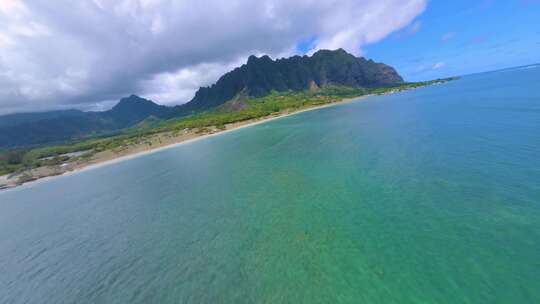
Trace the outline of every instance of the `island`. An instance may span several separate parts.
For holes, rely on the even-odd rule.
[[[335,51],[321,50],[310,56],[295,56],[288,58],[273,60],[267,56],[258,57],[250,56],[247,63],[222,76],[214,85],[199,89],[192,100],[185,104],[173,107],[166,107],[135,95],[123,98],[111,110],[100,112],[84,112],[76,110],[13,114],[0,117],[0,189],[10,188],[35,180],[81,170],[183,143],[292,114],[346,102],[352,99],[374,95],[388,94],[449,81],[457,78],[439,79],[421,82],[405,82],[393,68],[387,65],[356,57],[340,49]]]

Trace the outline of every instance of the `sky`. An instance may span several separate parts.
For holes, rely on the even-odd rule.
[[[467,74],[529,64],[540,63],[540,0],[480,0],[476,1],[410,0],[228,0],[176,0],[27,0],[0,0],[0,114],[75,108],[85,110],[106,110],[123,97],[133,93],[161,104],[173,105],[188,102],[199,87],[211,85],[224,73],[244,63],[251,54],[260,55],[267,54],[274,58],[311,54],[317,50],[342,48],[357,56],[362,56],[394,66],[407,82]]]
[[[380,42],[364,47],[364,55],[378,61],[382,61],[393,66],[409,81],[416,81],[496,70],[504,68],[540,63],[540,0],[498,0],[470,1],[464,0],[440,1],[434,0],[429,2],[426,10],[409,25],[391,34]]]

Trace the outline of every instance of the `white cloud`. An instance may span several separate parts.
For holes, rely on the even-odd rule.
[[[157,100],[161,103],[171,105],[177,103],[178,100],[188,100],[192,98],[195,91],[202,86],[208,86],[215,82],[220,76],[227,72],[244,63],[244,58],[240,58],[239,60],[233,61],[227,64],[211,63],[205,63],[187,68],[182,68],[176,71],[159,73],[154,75],[150,79],[142,81],[142,90],[140,94],[142,97],[153,100]]]
[[[402,30],[398,32],[395,38],[399,40],[400,39],[413,36],[420,31],[422,27],[422,23],[420,20],[416,20]]]
[[[437,63],[433,65],[432,69],[435,70],[443,68],[446,65],[445,62],[437,62]]]
[[[11,26],[8,30],[8,32],[12,35],[18,36],[33,37],[45,35],[49,34],[48,28],[43,25],[36,22],[30,22],[26,24],[22,23],[16,23]]]
[[[7,48],[13,46],[14,46],[15,42],[14,41],[10,36],[0,32],[0,48]]]
[[[455,37],[456,33],[454,32],[447,32],[449,33],[445,33],[441,38],[441,41],[446,42],[450,40]]]
[[[25,6],[24,6],[22,1],[18,0],[0,0],[0,13],[8,15],[9,14],[13,16],[16,15],[25,10]]]
[[[427,0],[332,0],[325,1],[305,0],[263,0],[259,1],[241,0],[231,1],[211,0],[201,1],[145,0],[80,0],[76,1],[60,0],[52,3],[48,0],[36,0],[24,2],[16,0],[0,0],[0,112],[78,106],[113,100],[132,93],[155,97],[157,102],[187,102],[199,86],[211,84],[223,73],[241,62],[251,54],[267,54],[276,57],[292,55],[297,43],[310,37],[315,37],[314,50],[323,48],[334,49],[340,47],[360,55],[362,46],[379,41],[393,32],[406,27],[425,9]]]
[[[339,4],[331,3],[326,9],[329,11],[322,15],[323,18],[320,23],[319,41],[315,45],[315,49],[330,49],[343,48],[358,55],[362,45],[378,42],[393,32],[406,26],[412,22],[416,16],[423,12],[426,6],[426,1],[347,1]],[[421,23],[417,21],[413,24],[417,31],[420,29]]]

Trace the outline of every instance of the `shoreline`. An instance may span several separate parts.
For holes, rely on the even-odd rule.
[[[85,162],[78,164],[72,169],[63,171],[57,174],[52,174],[24,182],[20,183],[17,180],[7,184],[11,178],[7,175],[0,176],[0,191],[5,191],[13,189],[18,189],[24,186],[31,186],[40,182],[44,182],[58,177],[67,176],[94,169],[121,162],[150,154],[177,147],[184,144],[188,144],[197,141],[249,127],[265,123],[274,120],[310,111],[312,111],[344,104],[374,96],[371,94],[355,97],[342,99],[334,102],[306,108],[295,111],[269,115],[264,117],[229,124],[225,130],[220,130],[212,133],[196,134],[191,138],[181,139],[177,141],[153,148],[147,148],[140,151],[130,153],[106,159]],[[6,184],[2,184],[2,180],[6,180]]]

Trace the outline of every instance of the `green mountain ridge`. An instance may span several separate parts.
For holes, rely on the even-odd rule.
[[[218,107],[233,99],[240,94],[246,97],[262,97],[274,92],[296,92],[334,86],[341,86],[355,88],[369,88],[389,86],[403,83],[401,76],[390,66],[350,54],[342,49],[332,51],[328,50],[319,50],[311,56],[296,56],[274,60],[267,56],[258,57],[250,56],[245,64],[225,74],[213,86],[200,88],[191,101],[179,106],[170,107],[159,105],[150,100],[133,95],[123,98],[111,110],[100,112],[85,112],[77,110],[54,111],[38,113],[23,113],[0,116],[0,148],[28,147],[87,138],[92,136],[114,134],[140,123],[150,117],[154,119],[172,119],[194,114]]]
[[[137,96],[132,95],[122,99],[111,110],[100,112],[87,112],[72,110],[38,113],[24,113],[7,115],[7,120],[0,116],[0,148],[22,147],[53,143],[74,139],[79,139],[99,134],[105,134],[117,132],[122,129],[133,125],[151,116],[161,117],[170,111],[170,107],[158,105],[151,101]]]
[[[253,97],[261,97],[267,95],[272,91],[282,92],[287,91],[300,91],[308,89],[312,86],[323,87],[334,85],[353,87],[372,87],[392,85],[403,83],[402,77],[390,66],[360,57],[356,57],[342,49],[332,51],[328,50],[319,50],[311,56],[296,56],[274,60],[267,56],[258,57],[250,56],[247,63],[225,74],[213,86],[200,88],[190,102],[176,107],[172,113],[177,116],[185,115],[191,112],[208,109],[220,105],[233,98],[242,91]]]

